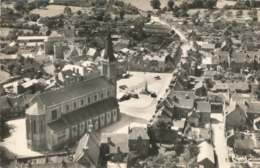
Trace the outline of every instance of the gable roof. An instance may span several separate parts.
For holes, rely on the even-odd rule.
[[[214,152],[214,148],[207,142],[205,141],[203,142],[198,145],[199,150],[199,154],[197,156],[197,161],[198,163],[204,160],[204,159],[208,159],[209,160],[213,163],[215,163]]]
[[[105,76],[101,76],[96,78],[84,81],[71,85],[67,86],[63,88],[44,93],[37,96],[42,102],[44,104],[47,106],[50,106],[59,104],[63,102],[78,98],[88,94],[92,92],[98,91],[104,88],[107,88],[113,86],[106,78]]]
[[[131,129],[129,135],[129,140],[137,140],[140,136],[142,140],[148,140],[150,139],[144,127],[134,127],[132,128]]]
[[[84,164],[84,157],[86,157],[88,156],[88,158],[93,165],[98,166],[99,155],[100,151],[100,144],[99,146],[101,136],[99,133],[95,133],[97,132],[91,130],[91,132],[86,133],[80,140],[75,153],[74,157],[74,161],[77,162]],[[87,151],[87,156],[84,153],[84,148],[88,148]]]

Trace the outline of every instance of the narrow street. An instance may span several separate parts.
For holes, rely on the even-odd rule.
[[[215,152],[217,156],[218,162],[218,167],[221,168],[230,168],[230,163],[228,160],[228,149],[225,136],[225,126],[222,114],[212,114],[211,117],[212,120],[211,124],[213,131],[214,136],[213,143],[214,141]]]

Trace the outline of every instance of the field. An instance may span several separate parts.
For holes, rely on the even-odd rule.
[[[0,28],[0,36],[2,37],[6,37],[8,35],[9,31],[14,30],[13,28]],[[32,32],[34,31],[27,29],[17,29],[20,30],[18,31],[23,30],[24,33],[29,32],[33,33]]]
[[[10,77],[10,74],[2,70],[0,70],[0,82],[4,81]]]
[[[63,13],[64,11],[65,6],[61,5],[49,5],[44,9],[35,9],[31,11],[31,13],[38,14],[42,17],[50,17],[58,15]],[[70,7],[72,10],[72,12],[78,12],[76,11],[81,10],[83,12],[88,12],[90,11],[86,9],[90,9],[88,8],[79,7],[71,6],[67,6]]]

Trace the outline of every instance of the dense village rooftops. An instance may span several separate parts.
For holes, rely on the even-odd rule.
[[[123,134],[107,133],[102,133],[101,136],[100,144],[108,144],[109,146],[109,151],[111,154],[115,154],[119,152],[118,151],[119,148],[122,153],[128,153],[129,151],[128,138],[128,134]]]
[[[129,136],[129,140],[137,140],[140,136],[142,140],[148,140],[150,139],[144,127],[134,127],[130,129]]]
[[[59,104],[63,102],[69,101],[75,98],[75,97],[79,97],[84,96],[88,94],[105,88],[112,87],[113,85],[107,80],[105,76],[100,76],[100,77],[93,79],[84,81],[56,90],[55,90],[38,95],[38,97],[41,101],[41,102],[47,106],[50,106]]]
[[[197,158],[197,162],[200,162],[204,160],[204,159],[208,159],[213,163],[215,163],[214,150],[214,148],[207,142],[205,141],[201,143],[197,146],[199,147],[199,152]]]
[[[97,166],[99,157],[100,149],[100,143],[101,135],[92,130],[91,130],[83,136],[80,140],[74,156],[74,161],[77,162],[85,164],[84,163],[85,159],[90,160],[90,161],[93,165]]]

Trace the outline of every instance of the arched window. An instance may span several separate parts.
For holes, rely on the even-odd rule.
[[[33,133],[36,134],[36,122],[37,121],[33,120]]]

